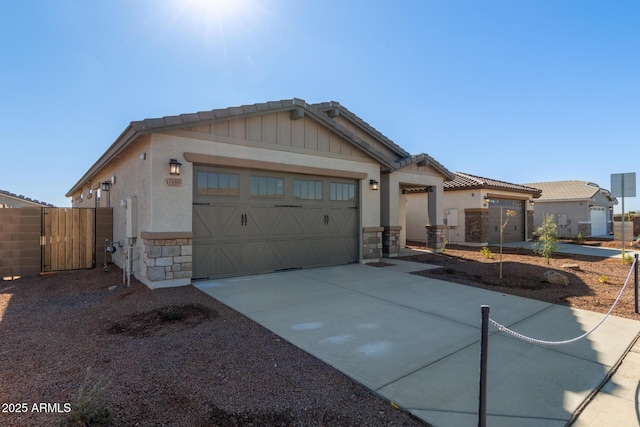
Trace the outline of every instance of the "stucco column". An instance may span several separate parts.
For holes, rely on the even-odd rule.
[[[383,255],[387,257],[393,257],[398,256],[400,248],[400,233],[402,228],[400,224],[399,212],[400,212],[399,202],[401,194],[399,182],[390,174],[383,174],[381,177],[380,193],[381,201],[381,225],[383,229],[382,241],[383,245]]]

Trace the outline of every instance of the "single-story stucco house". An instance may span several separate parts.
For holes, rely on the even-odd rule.
[[[44,202],[33,199],[27,197],[22,195],[18,195],[4,190],[0,190],[0,208],[10,208],[33,207],[54,207],[54,205]]]
[[[455,171],[454,179],[444,182],[444,199],[440,206],[443,210],[445,230],[445,240],[450,243],[463,244],[474,246],[481,246],[500,242],[500,225],[507,221],[506,211],[514,212],[515,216],[509,217],[502,236],[504,242],[524,241],[532,238],[534,200],[540,197],[541,191],[536,188]],[[411,213],[415,210],[421,210],[424,202],[419,196],[420,189],[406,189],[405,194],[405,201],[407,212]],[[421,241],[420,228],[424,229],[424,223],[407,224],[407,239]],[[410,218],[415,218],[415,215],[406,215]]]
[[[68,192],[74,207],[113,206],[114,240],[123,250],[114,255],[114,262],[128,267],[136,277],[150,287],[179,286],[197,279],[229,277],[280,270],[342,264],[375,262],[382,256],[396,256],[400,248],[400,235],[408,214],[399,208],[404,189],[418,187],[428,189],[420,196],[428,201],[428,208],[410,213],[419,217],[428,246],[435,250],[443,248],[444,216],[441,207],[444,181],[453,179],[453,174],[427,154],[410,154],[337,102],[309,104],[299,98],[132,122]]]
[[[553,215],[560,237],[567,238],[576,238],[579,233],[584,237],[607,236],[613,232],[613,206],[617,204],[617,199],[611,195],[610,191],[601,187],[596,183],[579,180],[560,181],[529,183],[523,185],[542,189],[542,195],[536,202],[534,222],[538,226],[542,225],[545,215]]]

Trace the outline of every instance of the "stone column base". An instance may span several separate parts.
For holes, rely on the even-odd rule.
[[[378,262],[382,255],[382,250],[383,246],[382,241],[382,234],[384,229],[381,227],[363,227],[362,232],[362,240],[363,262],[364,263]]]
[[[399,255],[400,249],[400,234],[402,227],[400,226],[385,226],[383,233],[383,255],[387,257],[395,257]]]
[[[433,225],[431,226],[426,226],[427,238],[427,248],[432,250],[436,252],[440,252],[444,247],[445,225]]]
[[[142,232],[141,236],[143,240],[144,282],[151,287],[155,287],[172,286],[172,282],[189,283],[192,276],[192,233],[188,232],[183,233],[177,232],[173,233],[169,232],[160,233]],[[150,282],[154,285],[151,286],[146,282]]]

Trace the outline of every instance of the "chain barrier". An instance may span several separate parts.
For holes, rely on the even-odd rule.
[[[615,301],[612,306],[603,318],[599,322],[597,325],[587,332],[577,337],[571,339],[559,341],[550,341],[542,340],[526,336],[512,330],[490,318],[489,317],[489,322],[501,332],[505,332],[521,340],[534,344],[547,345],[551,346],[568,344],[577,341],[586,337],[600,327],[613,311],[617,305],[629,282],[631,275],[634,270],[637,258],[633,263],[623,286]]]

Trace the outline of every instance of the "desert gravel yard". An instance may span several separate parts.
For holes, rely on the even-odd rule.
[[[107,274],[101,269],[56,273],[0,282],[0,339],[2,343],[0,362],[1,426],[93,425],[140,426],[287,426],[291,425],[356,426],[419,426],[423,423],[378,397],[337,371],[191,286],[151,290],[133,279],[130,288],[119,286],[122,282],[122,271],[113,266]]]
[[[544,258],[530,250],[515,248],[503,248],[503,273],[500,279],[500,248],[492,245],[484,255],[480,248],[456,245],[447,245],[445,253],[435,255],[430,253],[403,257],[403,259],[442,267],[415,273],[423,276],[538,300],[601,313],[605,313],[611,308],[623,286],[631,268],[631,263],[622,263],[621,258],[606,258],[565,253],[554,253],[548,263]],[[628,285],[612,315],[640,321],[640,315],[635,313],[634,306],[633,273]],[[541,281],[541,276],[550,269],[567,277],[568,285],[555,285]],[[618,241],[584,241],[585,246],[620,248]],[[411,241],[408,246],[416,248],[424,246]]]

